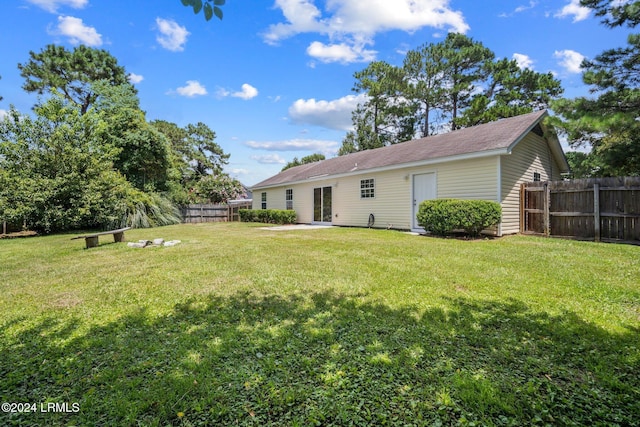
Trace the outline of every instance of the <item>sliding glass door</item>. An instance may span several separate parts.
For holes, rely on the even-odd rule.
[[[332,187],[323,187],[321,188],[314,188],[314,222],[323,223],[332,223]]]

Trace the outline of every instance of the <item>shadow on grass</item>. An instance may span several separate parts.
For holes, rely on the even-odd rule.
[[[68,412],[14,413],[0,413],[1,425],[466,425],[572,425],[633,425],[640,415],[640,354],[638,330],[613,335],[568,313],[556,316],[536,313],[519,301],[489,302],[452,299],[447,310],[433,309],[420,313],[412,309],[393,309],[330,293],[319,293],[308,297],[259,297],[243,294],[232,297],[206,297],[176,306],[171,314],[157,319],[142,311],[73,338],[78,322],[48,319],[18,335],[9,337],[6,327],[0,336],[0,390],[3,402],[68,403]],[[73,412],[76,401],[80,411]]]

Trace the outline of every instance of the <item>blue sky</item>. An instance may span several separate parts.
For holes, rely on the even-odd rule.
[[[2,0],[0,8],[3,23],[0,32],[0,116],[12,105],[27,114],[38,98],[23,91],[17,64],[27,62],[30,51],[38,52],[51,42],[71,49],[80,44],[108,50],[125,67],[137,89],[148,120],[161,119],[183,125],[202,121],[217,133],[216,142],[232,157],[225,171],[250,186],[278,172],[287,161],[317,152],[333,157],[350,125],[351,112],[360,98],[352,92],[353,73],[362,69],[373,59],[400,65],[407,51],[426,43],[439,42],[451,31],[462,32],[494,51],[498,57],[516,58],[522,66],[541,72],[552,72],[562,81],[566,97],[588,95],[578,67],[583,57],[592,58],[604,50],[625,45],[629,29],[608,29],[576,0],[501,1],[453,0],[227,0],[222,21],[213,18],[209,23],[176,0],[145,1],[101,0]]]

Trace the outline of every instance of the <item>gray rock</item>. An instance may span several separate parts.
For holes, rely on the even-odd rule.
[[[164,242],[164,246],[167,247],[174,246],[182,242],[179,240],[172,240],[170,241]]]
[[[162,246],[165,242],[165,240],[161,238],[157,238],[152,241],[153,245]]]
[[[143,248],[147,245],[146,244],[139,242],[128,242],[127,245],[128,247],[137,248]]]

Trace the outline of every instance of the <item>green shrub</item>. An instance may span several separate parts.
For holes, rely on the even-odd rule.
[[[434,200],[426,200],[421,203],[417,217],[419,225],[431,232],[437,235],[444,235],[455,230],[463,230],[468,234],[472,236],[478,236],[482,230],[495,226],[500,222],[502,213],[500,204],[496,202],[480,200],[438,199]]]
[[[240,218],[242,222],[257,222],[273,224],[291,224],[296,222],[297,218],[296,212],[292,210],[286,210],[270,209],[262,210],[240,209],[239,212]]]

